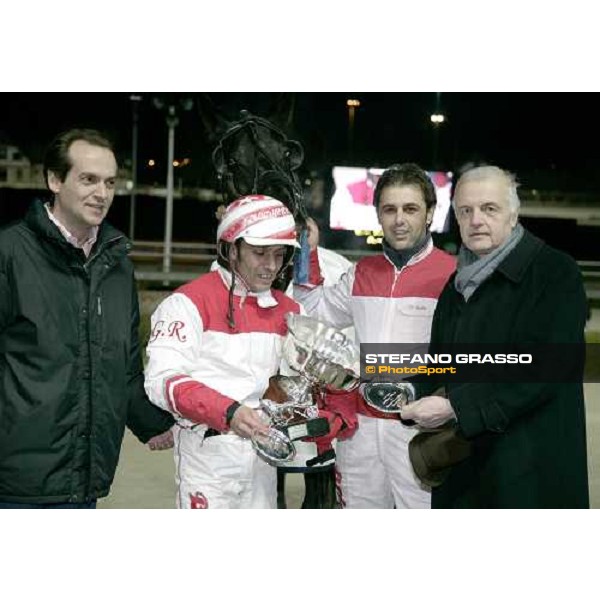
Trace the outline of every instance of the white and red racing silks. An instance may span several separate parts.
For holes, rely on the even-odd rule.
[[[435,248],[431,242],[399,271],[384,254],[364,258],[350,268],[333,287],[320,285],[319,261],[316,252],[311,252],[311,265],[310,286],[294,286],[294,295],[302,304],[309,315],[326,321],[336,327],[343,328],[354,324],[357,343],[429,343],[432,319],[439,295],[456,266],[455,258]],[[393,415],[385,415],[361,402],[359,413],[382,418],[397,418]]]
[[[152,330],[147,348],[148,360],[145,373],[145,387],[151,401],[179,417],[180,424],[189,426],[200,424],[222,431],[226,431],[225,412],[234,400],[253,408],[257,407],[268,385],[269,378],[277,373],[281,364],[283,339],[287,332],[285,314],[301,312],[298,303],[276,290],[265,292],[271,297],[269,302],[251,293],[234,295],[235,329],[230,328],[227,317],[229,294],[227,273],[220,267],[215,271],[204,275],[180,288],[161,303],[152,316],[151,322]]]
[[[200,492],[189,493],[190,505],[190,509],[209,509],[209,503],[205,495]]]

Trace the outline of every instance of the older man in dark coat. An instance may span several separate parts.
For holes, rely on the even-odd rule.
[[[433,428],[455,420],[458,435],[471,442],[470,456],[451,467],[442,483],[433,490],[432,508],[585,508],[589,506],[583,389],[582,381],[567,383],[447,383],[447,397],[427,396],[407,406],[402,413],[403,419],[413,419],[421,427]],[[514,176],[496,167],[480,167],[466,172],[458,182],[453,200],[462,240],[457,273],[448,282],[438,302],[433,322],[432,343],[488,343],[583,344],[586,316],[586,298],[578,266],[569,256],[552,248],[522,228],[518,221],[519,202]]]

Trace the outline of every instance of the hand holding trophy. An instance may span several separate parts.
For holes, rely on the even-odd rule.
[[[338,330],[312,318],[291,313],[287,317],[288,332],[284,342],[283,354],[290,367],[300,375],[290,377],[278,376],[272,378],[267,399],[261,400],[261,414],[270,427],[267,433],[256,432],[251,438],[253,446],[261,458],[275,466],[293,460],[295,453],[294,440],[309,437],[317,437],[329,433],[329,423],[326,418],[320,417],[314,396],[322,386],[329,386],[336,389],[351,390],[359,385],[359,348]]]

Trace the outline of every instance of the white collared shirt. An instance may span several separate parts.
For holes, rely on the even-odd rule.
[[[86,257],[89,257],[93,246],[97,239],[99,227],[95,226],[91,228],[89,237],[84,242],[79,242],[76,237],[71,234],[68,230],[53,214],[49,202],[44,204],[50,221],[55,224],[67,242],[77,249],[82,249]]]

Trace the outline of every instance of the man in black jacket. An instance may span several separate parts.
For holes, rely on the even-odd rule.
[[[585,415],[581,369],[556,383],[547,383],[561,365],[554,362],[545,365],[544,374],[534,381],[489,381],[468,383],[449,380],[446,385],[446,396],[428,396],[408,405],[401,416],[427,428],[435,428],[454,420],[459,438],[470,442],[470,452],[452,440],[453,449],[460,447],[461,460],[446,470],[447,475],[433,492],[432,508],[583,508],[589,505],[587,469]],[[580,270],[571,257],[550,247],[524,229],[518,222],[519,201],[514,176],[498,168],[487,166],[467,171],[458,181],[453,201],[463,245],[460,251],[457,271],[444,288],[435,311],[432,329],[431,346],[457,344],[501,345],[503,349],[515,344],[532,344],[541,351],[560,349],[564,356],[583,348],[586,316],[586,299]],[[447,453],[436,447],[436,456],[447,456],[450,447],[446,446]]]
[[[43,167],[47,185],[54,196],[53,203],[34,202],[23,220],[0,231],[0,508],[94,508],[97,499],[107,495],[115,473],[125,426],[153,449],[171,446],[172,417],[150,403],[144,392],[142,363],[138,343],[139,309],[132,265],[128,257],[129,244],[124,235],[104,221],[114,196],[117,164],[111,143],[94,130],[70,130],[56,137],[48,149]]]

